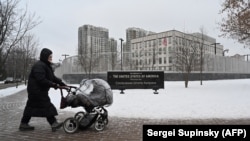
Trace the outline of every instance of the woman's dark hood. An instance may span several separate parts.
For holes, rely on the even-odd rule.
[[[40,60],[48,64],[50,64],[49,60],[48,62],[48,58],[52,53],[53,52],[49,49],[45,48],[43,48],[40,54]]]

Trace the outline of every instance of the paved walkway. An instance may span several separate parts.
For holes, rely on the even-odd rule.
[[[67,134],[61,129],[55,132],[51,132],[50,127],[45,118],[32,118],[30,124],[35,126],[35,131],[30,131],[22,132],[18,130],[18,128],[24,107],[27,98],[26,89],[16,94],[1,98],[0,99],[0,137],[1,141],[56,141],[60,140],[61,141],[115,141],[138,141],[142,140],[142,124],[159,124],[170,125],[203,124],[217,124],[215,125],[224,124],[237,124],[250,125],[250,119],[231,119],[233,120],[226,119],[186,120],[163,119],[159,120],[149,119],[137,119],[127,118],[109,117],[109,123],[107,127],[104,131],[98,132],[92,127],[85,130],[82,130],[74,134]],[[67,118],[73,116],[73,114],[69,112],[59,112],[58,120],[62,121]]]

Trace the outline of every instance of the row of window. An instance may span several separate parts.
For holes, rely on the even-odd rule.
[[[137,66],[140,65],[138,66],[146,65],[159,64],[169,64],[173,63],[173,58],[172,57],[168,57],[168,63],[167,62],[167,57],[161,57],[159,58],[152,58],[141,60],[143,59],[138,60],[135,60],[133,61],[136,66]]]
[[[169,44],[170,46],[172,38],[173,37],[163,37],[165,38],[160,38],[156,40],[151,40],[143,42],[137,43],[132,44],[132,49],[136,49],[144,47],[146,48],[149,47],[154,47],[158,44],[159,46],[163,45],[161,46],[167,46]]]
[[[148,67],[140,68],[140,70],[157,70],[168,71],[172,71],[173,69],[172,68],[174,67],[170,66],[160,66],[158,67]]]
[[[184,46],[191,47],[191,46],[200,48],[203,47],[203,50],[207,53],[211,53],[215,52],[215,48],[214,45],[209,44],[205,44],[201,45],[201,43],[197,41],[191,40],[184,38],[176,36],[177,37],[165,37],[157,39],[150,40],[142,42],[134,43],[133,43],[131,47],[133,53],[133,50],[141,50],[141,48],[145,48],[146,50],[148,47],[150,52],[150,48],[155,47],[159,47],[157,48],[164,47],[166,47],[165,48],[170,45],[173,44],[173,47],[178,47],[180,48]],[[220,50],[220,48],[217,48],[217,50]],[[167,49],[162,49],[162,50],[166,50]],[[176,50],[178,50],[177,48]]]
[[[168,46],[170,47],[160,47],[157,49],[152,48],[152,49],[150,48],[145,50],[139,49],[141,50],[135,49],[132,48],[132,57],[149,56],[151,56],[153,54],[157,54],[161,55],[162,54],[166,54],[167,52],[172,53],[175,51],[178,52],[182,51],[183,47],[184,46],[174,47]],[[215,52],[215,48],[207,45],[205,45],[203,51],[204,52],[207,54],[213,54]],[[217,47],[217,52],[220,53],[222,53],[222,50],[218,48]],[[197,53],[199,53],[201,49],[202,48],[198,48]],[[191,47],[190,50],[192,50]]]

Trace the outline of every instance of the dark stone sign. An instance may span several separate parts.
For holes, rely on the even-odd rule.
[[[164,71],[109,71],[107,77],[109,78],[107,79],[112,89],[120,89],[122,94],[124,89],[151,89],[155,90],[155,94],[157,94],[157,90],[161,88],[164,88]]]

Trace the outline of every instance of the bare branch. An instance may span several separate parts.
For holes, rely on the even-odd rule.
[[[42,22],[38,19],[39,18],[35,19],[35,14],[30,15],[27,11],[27,7],[26,9],[20,9],[18,8],[20,0],[0,0],[0,56],[0,73],[4,72],[3,71],[3,67],[11,51],[18,46],[18,43],[24,38],[27,33],[39,24]]]
[[[250,7],[249,0],[225,0],[223,4],[222,5],[222,9],[221,14],[226,14],[226,18],[224,18],[220,24],[221,30],[224,33],[219,36],[226,37],[228,37],[239,41],[239,42],[249,46],[250,48]]]

